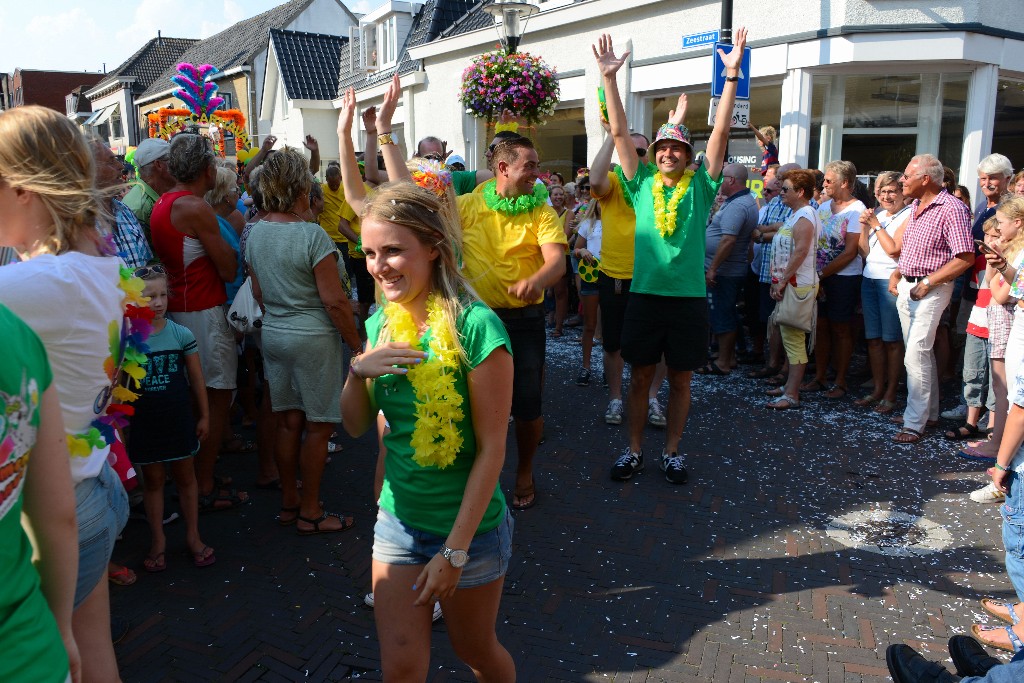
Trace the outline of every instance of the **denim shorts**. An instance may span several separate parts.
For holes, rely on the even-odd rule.
[[[75,488],[77,521],[78,527],[79,564],[74,603],[76,608],[86,599],[102,578],[105,580],[108,563],[111,557],[115,540],[123,529],[128,519],[129,511],[128,496],[118,476],[108,463],[104,463],[98,475],[78,483]]]
[[[736,331],[739,326],[739,319],[736,308],[740,293],[746,281],[745,276],[718,276],[714,287],[708,287],[708,308],[711,331],[716,334],[722,334]]]
[[[895,297],[888,291],[889,279],[863,278],[861,284],[861,298],[865,335],[866,339],[881,339],[885,342],[903,342],[902,329]]]
[[[1004,502],[1000,507],[1000,512],[1003,519],[1002,534],[1005,550],[1005,563],[1007,575],[1010,579],[1019,600],[1024,601],[1024,489],[1024,479],[1020,472],[1013,471],[1009,479],[1009,491]]]
[[[378,513],[374,529],[372,556],[375,561],[393,565],[425,565],[438,553],[446,538],[410,527],[389,512],[381,509]],[[458,588],[472,588],[490,583],[502,577],[507,571],[512,552],[512,536],[514,524],[510,512],[506,506],[503,520],[495,529],[475,535],[468,550],[469,560],[463,569]]]

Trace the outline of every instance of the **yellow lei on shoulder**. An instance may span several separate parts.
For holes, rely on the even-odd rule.
[[[462,409],[463,397],[455,388],[455,380],[460,362],[460,353],[451,331],[451,326],[445,322],[443,309],[437,296],[431,293],[427,301],[427,324],[430,331],[430,338],[425,349],[428,355],[424,362],[411,367],[406,375],[414,391],[416,421],[411,441],[414,461],[421,467],[434,466],[442,469],[453,463],[463,444],[463,438],[457,425],[465,417]],[[422,348],[420,335],[411,314],[400,305],[389,303],[384,308],[385,323],[393,341],[409,343],[413,348]]]
[[[695,173],[691,170],[686,170],[676,185],[671,199],[667,203],[665,199],[666,189],[660,171],[655,174],[652,189],[654,207],[655,227],[664,239],[674,233],[677,223],[677,212],[678,206],[688,190],[692,178]]]

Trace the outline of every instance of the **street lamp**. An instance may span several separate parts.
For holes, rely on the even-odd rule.
[[[508,55],[516,52],[525,30],[525,25],[530,17],[540,11],[539,7],[529,2],[514,0],[497,0],[493,3],[485,7],[485,11],[494,16],[498,35]]]

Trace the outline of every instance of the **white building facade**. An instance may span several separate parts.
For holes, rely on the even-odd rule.
[[[974,186],[978,161],[993,150],[1006,154],[1019,168],[1024,156],[1024,32],[1003,29],[1009,6],[976,0],[945,4],[912,0],[800,0],[772,7],[753,0],[734,0],[734,26],[748,26],[752,51],[751,119],[757,126],[774,125],[779,131],[780,160],[818,167],[833,159],[852,160],[863,174],[902,168],[913,154],[931,152],[957,171],[963,184]],[[612,34],[617,52],[631,52],[619,78],[632,128],[650,134],[665,119],[681,91],[689,95],[687,122],[699,150],[710,132],[708,120],[711,47],[682,51],[682,36],[719,28],[721,5],[682,0],[587,0],[580,2],[552,1],[539,3],[542,11],[529,20],[520,49],[542,58],[560,73],[561,103],[554,116],[529,134],[536,139],[545,167],[566,173],[588,164],[602,141],[596,91],[601,82],[590,47],[603,32]],[[424,71],[403,76],[403,99],[396,117],[406,150],[425,135],[436,135],[466,157],[470,167],[484,167],[483,153],[491,132],[481,120],[467,116],[457,98],[463,70],[474,56],[495,48],[498,39],[493,24],[461,20],[437,39],[409,49],[412,59],[422,60]],[[730,147],[730,156],[745,163],[758,153],[750,131],[736,129]],[[358,92],[361,108],[379,103],[384,87],[371,87]]]

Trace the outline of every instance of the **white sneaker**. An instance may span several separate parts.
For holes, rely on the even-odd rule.
[[[621,399],[612,399],[609,403],[607,410],[604,417],[607,424],[616,425],[621,425],[623,421],[623,404]]]
[[[1005,494],[994,486],[991,482],[985,486],[970,493],[969,496],[971,500],[980,503],[1001,503],[1005,498]]]
[[[438,621],[443,615],[441,606],[439,602],[435,602],[434,605],[432,618],[432,622]],[[372,608],[374,607],[374,594],[371,592],[364,597],[364,603],[368,606]]]
[[[649,400],[648,421],[654,427],[665,428],[667,422],[666,418],[658,401],[655,397]]]
[[[962,420],[966,419],[968,407],[962,403],[956,407],[942,412],[940,415],[943,419],[950,420]]]

